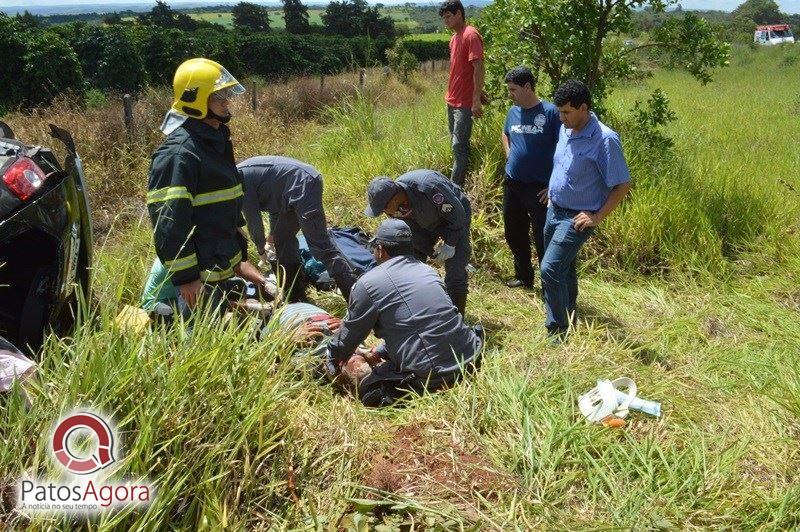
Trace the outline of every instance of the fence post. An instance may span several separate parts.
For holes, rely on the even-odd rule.
[[[256,81],[253,81],[252,86],[251,104],[253,112],[256,112],[258,108],[258,85]]]
[[[324,90],[325,78],[324,74],[321,74],[320,77],[320,91]]]
[[[124,122],[127,133],[129,140],[133,135],[133,100],[131,94],[125,94],[123,97],[123,102]]]
[[[359,75],[359,88],[363,90],[365,83],[366,70],[362,67],[360,70]]]

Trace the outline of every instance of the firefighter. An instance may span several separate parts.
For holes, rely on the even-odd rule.
[[[245,90],[222,65],[204,58],[195,58],[182,63],[176,71],[173,83],[174,101],[161,127],[167,138],[153,155],[148,178],[147,206],[153,226],[154,243],[158,257],[168,270],[172,282],[179,291],[179,305],[185,317],[191,315],[201,297],[215,310],[224,311],[231,287],[236,285],[227,281],[235,274],[256,283],[263,283],[263,277],[254,266],[247,261],[247,240],[240,228],[245,224],[242,214],[243,188],[235,163],[228,124],[232,116],[229,107],[230,101]]]

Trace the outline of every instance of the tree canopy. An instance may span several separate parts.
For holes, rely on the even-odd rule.
[[[487,45],[487,66],[495,85],[499,85],[506,70],[519,64],[525,64],[544,73],[554,88],[567,79],[576,78],[586,82],[593,92],[593,99],[600,105],[610,85],[631,75],[636,67],[636,51],[658,47],[669,64],[682,66],[703,83],[710,81],[712,69],[726,65],[730,48],[716,37],[713,26],[690,12],[672,18],[642,42],[625,45],[621,37],[631,30],[632,11],[647,7],[657,12],[663,12],[672,0],[612,0],[592,1],[556,0],[497,0],[483,11],[480,23]]]
[[[232,8],[233,23],[236,28],[246,28],[255,31],[269,31],[270,24],[269,13],[265,7],[249,2],[240,2]]]

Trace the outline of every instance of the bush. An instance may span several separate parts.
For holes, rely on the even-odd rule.
[[[23,57],[23,73],[20,82],[22,89],[22,102],[27,106],[33,106],[51,103],[55,97],[62,93],[70,92],[78,94],[82,94],[84,90],[84,78],[80,63],[73,49],[58,35],[49,31],[42,31],[29,33],[26,45],[26,51]]]
[[[22,85],[24,73],[24,65],[22,61],[9,61],[5,60],[0,63],[0,87],[4,87],[0,95],[0,105],[11,107],[18,105],[23,99]],[[0,48],[7,57],[14,57],[21,58],[25,54],[26,44],[22,34],[12,20],[4,15],[0,15]]]
[[[235,76],[257,75],[268,79],[285,78],[298,75],[321,74],[332,75],[356,66],[370,66],[386,60],[386,51],[393,43],[392,39],[384,36],[374,39],[367,36],[352,37],[314,35],[298,36],[286,33],[269,34],[249,32],[242,34],[222,29],[200,28],[192,32],[155,25],[122,25],[98,26],[77,22],[55,27],[46,34],[53,36],[45,48],[41,48],[41,39],[37,40],[33,52],[39,56],[55,54],[58,49],[64,57],[64,62],[57,61],[60,74],[47,89],[44,97],[26,98],[18,81],[25,77],[22,63],[13,61],[5,62],[0,69],[0,80],[7,89],[0,101],[13,106],[25,101],[50,101],[62,88],[82,92],[84,76],[89,87],[105,90],[137,93],[149,82],[156,84],[170,84],[175,70],[183,61],[195,57],[206,57],[222,64]],[[42,34],[40,30],[24,30],[12,19],[3,16],[0,20],[0,46],[12,57],[22,57],[32,46],[29,41]],[[79,69],[68,77],[64,77],[69,69],[75,66],[77,60]],[[41,79],[35,78],[34,83],[44,83],[47,75],[39,71]]]
[[[398,44],[387,52],[387,57],[390,68],[397,74],[402,81],[408,81],[412,73],[419,69],[419,62],[417,58],[403,47],[399,42]]]
[[[410,38],[406,38],[399,42],[403,48],[415,56],[419,62],[424,62],[434,60],[449,59],[449,42],[446,40],[426,40]]]
[[[120,26],[111,26],[105,30],[100,44],[102,51],[101,59],[98,65],[96,85],[99,89],[123,92],[139,92],[145,85],[147,81],[147,76],[140,46],[135,41],[131,33],[127,28]]]
[[[100,108],[104,106],[108,103],[108,99],[105,93],[97,89],[91,89],[86,92],[84,99],[84,105],[89,109],[95,109]]]

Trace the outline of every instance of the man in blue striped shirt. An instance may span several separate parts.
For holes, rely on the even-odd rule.
[[[549,204],[544,233],[546,250],[542,261],[541,270],[546,312],[546,324],[549,334],[560,340],[575,322],[575,310],[578,290],[576,260],[580,247],[588,240],[594,229],[619,205],[630,189],[630,174],[624,156],[618,134],[599,121],[591,110],[591,95],[587,86],[578,80],[568,80],[556,90],[553,99],[563,123],[554,155],[554,165],[549,184]]]

